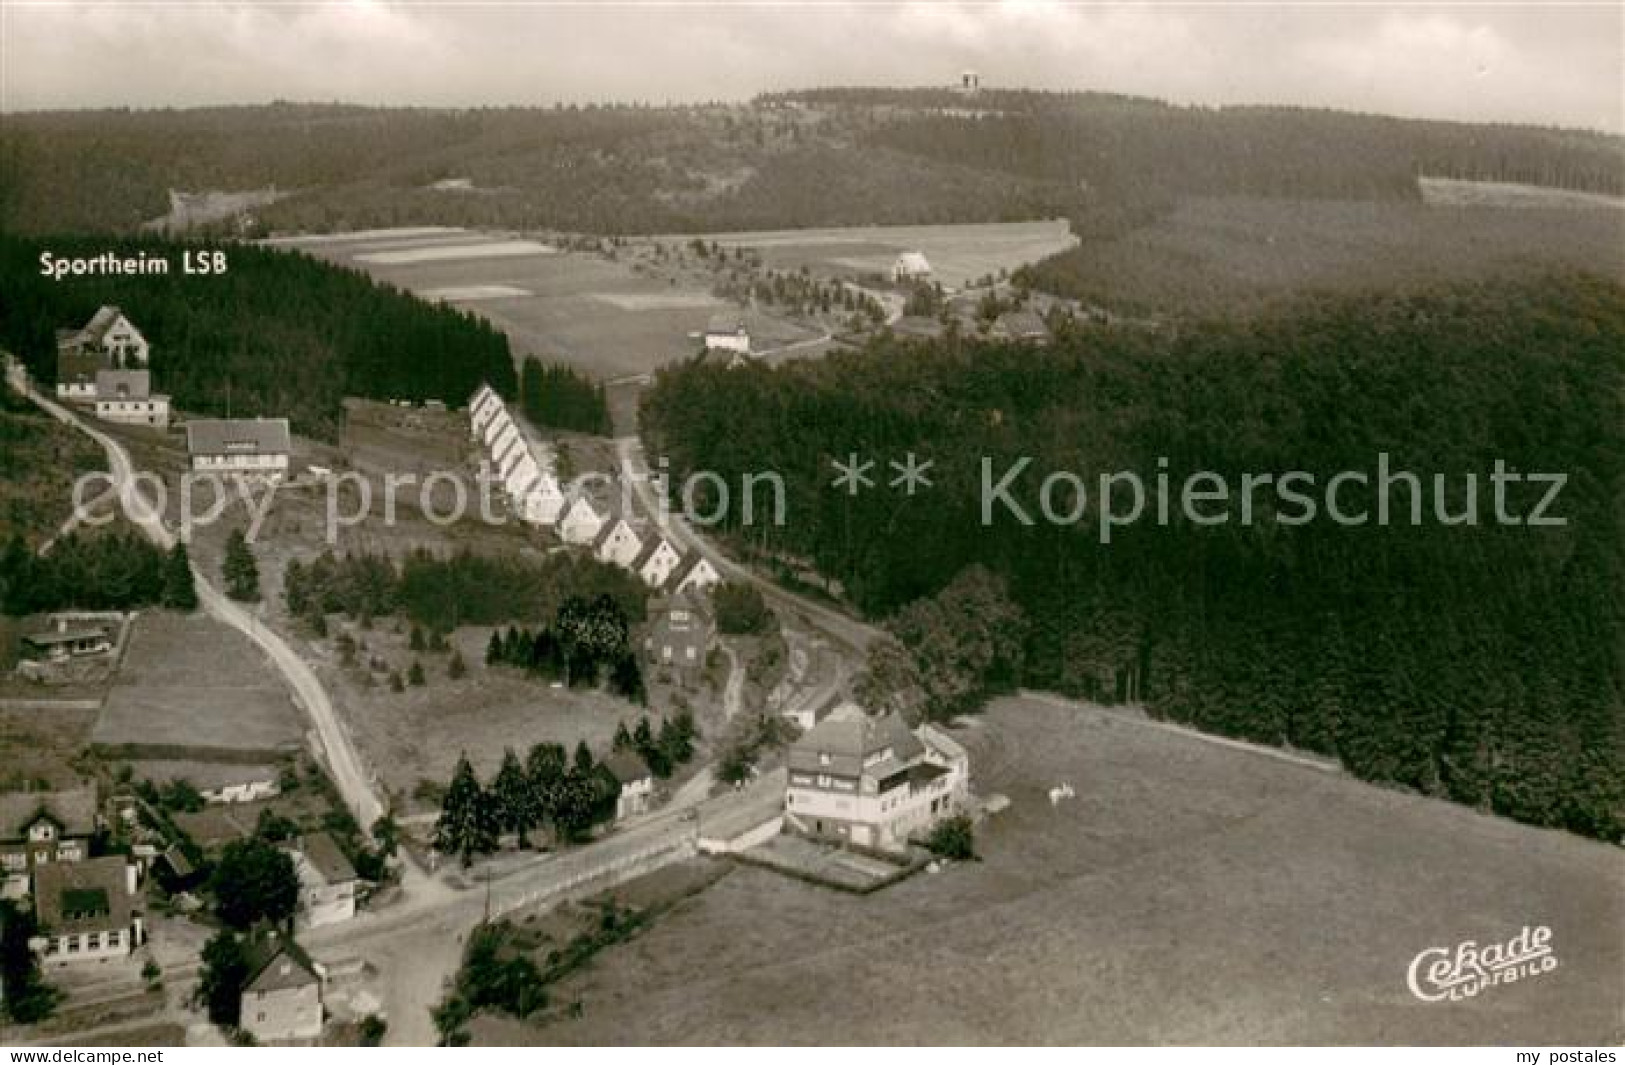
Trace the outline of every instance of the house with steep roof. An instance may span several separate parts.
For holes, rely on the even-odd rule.
[[[47,966],[90,962],[102,962],[129,956],[145,935],[136,900],[138,868],[119,855],[70,862],[53,862],[38,866],[34,874],[33,899],[38,932],[29,944]]]
[[[301,928],[314,928],[350,919],[356,913],[356,891],[359,879],[355,869],[329,833],[320,832],[302,837],[288,850],[293,859],[300,886],[296,923]]]
[[[602,768],[614,781],[619,788],[615,819],[618,821],[647,812],[651,804],[655,788],[655,776],[643,759],[635,751],[623,749],[612,752],[602,763]]]
[[[253,418],[249,419],[196,419],[186,423],[187,444],[192,471],[237,477],[279,480],[287,474],[291,449],[291,434],[287,418]]]
[[[601,561],[630,570],[643,551],[644,543],[642,535],[625,514],[616,513],[608,520],[593,544],[593,554]]]
[[[670,589],[673,594],[704,592],[721,582],[721,576],[712,563],[697,551],[685,559],[670,582]]]
[[[850,701],[838,707],[790,746],[785,801],[785,829],[813,837],[883,851],[904,852],[912,838],[924,835],[935,823],[964,809],[968,799],[968,756],[962,746],[931,725],[912,731],[897,713],[872,717]]]
[[[170,396],[152,392],[150,385],[150,370],[134,370],[101,370],[96,373],[94,404],[96,417],[104,421],[167,428],[170,416]]]
[[[105,305],[98,309],[84,327],[76,330],[62,330],[57,333],[56,393],[59,398],[88,401],[96,397],[95,375],[98,371],[110,369],[140,369],[148,366],[150,346],[140,332],[116,306]]]
[[[698,679],[716,642],[717,628],[714,613],[708,598],[702,594],[685,592],[651,599],[648,605],[648,627],[644,641],[645,659],[652,667],[673,670],[682,682],[691,683]]]
[[[557,533],[564,543],[583,546],[592,544],[604,528],[606,517],[587,496],[577,495],[566,506],[558,518]]]
[[[97,799],[94,787],[87,785],[80,788],[46,791],[0,793],[0,871],[4,877],[0,892],[7,897],[19,897],[28,891],[29,879],[34,870],[55,863],[80,863],[89,857],[90,841],[97,828]]]
[[[251,949],[250,976],[243,987],[238,1026],[261,1043],[313,1040],[320,1037],[324,1020],[322,980],[315,965],[295,943],[274,935]]]
[[[630,568],[650,587],[659,588],[665,585],[682,562],[682,557],[676,546],[656,531],[646,541],[642,551]]]

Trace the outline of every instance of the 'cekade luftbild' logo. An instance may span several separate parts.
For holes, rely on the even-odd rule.
[[[1493,942],[1481,946],[1474,940],[1463,941],[1453,948],[1431,947],[1421,952],[1412,960],[1407,973],[1407,985],[1416,997],[1426,1002],[1461,1001],[1473,998],[1489,989],[1552,972],[1559,964],[1553,951],[1551,928],[1525,926],[1518,934],[1503,942]]]

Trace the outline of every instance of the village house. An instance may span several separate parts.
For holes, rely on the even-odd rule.
[[[1019,308],[1000,314],[990,327],[988,335],[992,339],[1023,343],[1044,344],[1050,340],[1050,332],[1043,320],[1037,313],[1027,308]]]
[[[681,566],[671,584],[670,589],[673,594],[705,592],[721,582],[721,576],[710,561],[695,551]]]
[[[224,804],[251,802],[274,797],[280,793],[281,770],[277,765],[224,762],[143,761],[133,765],[135,777],[161,785],[184,779],[209,803]]]
[[[322,981],[313,963],[297,945],[274,935],[252,952],[251,975],[243,988],[238,1026],[261,1043],[313,1040],[320,1037],[324,1020]]]
[[[115,647],[106,628],[95,625],[74,625],[66,618],[58,618],[52,629],[25,634],[21,640],[23,657],[28,660],[54,662],[108,653]]]
[[[932,269],[924,254],[918,251],[905,251],[898,256],[894,262],[892,270],[893,282],[900,284],[908,284],[919,281],[929,280],[932,274]]]
[[[144,938],[142,918],[136,906],[138,868],[120,855],[71,862],[53,862],[38,866],[34,874],[34,904],[38,933],[29,944],[46,965],[62,965],[127,958]]]
[[[619,786],[615,818],[619,821],[648,812],[655,790],[655,776],[642,758],[635,751],[623,749],[611,753],[602,763],[603,768]]]
[[[19,897],[28,891],[29,879],[34,870],[55,863],[80,863],[89,857],[90,841],[97,828],[97,801],[94,787],[87,785],[80,788],[50,791],[0,793],[0,869],[4,875],[2,894],[6,897]]]
[[[649,623],[644,645],[646,659],[653,667],[672,669],[683,683],[690,683],[697,680],[716,641],[716,621],[707,596],[691,593],[653,598],[648,605]]]
[[[291,444],[290,424],[286,418],[255,418],[251,419],[198,419],[186,423],[187,442],[192,471],[248,478],[279,480],[288,472]]]
[[[566,506],[566,496],[555,479],[544,474],[516,495],[516,509],[522,520],[530,523],[550,526],[557,523]]]
[[[61,330],[57,334],[56,392],[59,398],[87,402],[96,398],[96,373],[101,370],[146,368],[149,360],[149,345],[144,337],[116,306],[107,305],[99,308],[86,325],[79,330]]]
[[[142,425],[167,428],[170,414],[170,398],[166,395],[153,393],[150,388],[150,370],[101,370],[97,372],[95,382],[95,415],[100,419],[117,423]]]
[[[720,313],[711,319],[703,334],[703,343],[705,352],[720,351],[734,352],[742,355],[749,355],[751,351],[751,340],[749,332],[743,322],[736,314]]]
[[[897,713],[872,718],[854,703],[843,703],[790,747],[785,805],[785,828],[807,836],[889,852],[903,852],[913,837],[924,835],[935,823],[964,809],[968,796],[968,757],[963,747],[932,725],[911,731]]]
[[[645,543],[642,551],[630,568],[651,588],[663,587],[682,562],[682,555],[675,546],[663,536],[655,533]]]
[[[605,525],[593,545],[593,553],[601,561],[630,570],[643,551],[643,538],[625,514],[615,514]]]
[[[580,546],[590,545],[595,541],[603,529],[607,519],[587,497],[578,495],[572,499],[564,509],[557,522],[557,533],[564,543]]]
[[[298,909],[296,919],[299,927],[309,929],[348,920],[355,915],[358,877],[351,863],[327,832],[302,837],[289,850],[294,862],[300,885]]]

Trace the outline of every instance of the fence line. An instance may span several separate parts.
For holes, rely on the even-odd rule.
[[[615,880],[630,870],[636,869],[640,875],[660,866],[645,867],[646,863],[662,858],[672,861],[681,860],[697,853],[695,834],[685,833],[675,839],[668,840],[605,864],[587,868],[561,881],[506,899],[493,899],[491,910],[493,916],[502,916],[517,910],[561,898],[585,886],[600,881]]]

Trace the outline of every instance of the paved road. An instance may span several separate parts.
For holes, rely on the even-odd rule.
[[[194,566],[193,573],[200,605],[210,615],[247,636],[264,651],[284,677],[298,705],[304,710],[318,733],[330,774],[346,804],[364,828],[378,818],[384,808],[373,789],[351,740],[336,717],[330,699],[312,670],[281,637],[208,581]],[[168,551],[177,539],[160,514],[135,483],[133,463],[124,445],[66,408],[30,389],[27,397],[55,418],[87,435],[103,448],[109,460],[109,470],[119,503],[128,519],[156,544]]]

